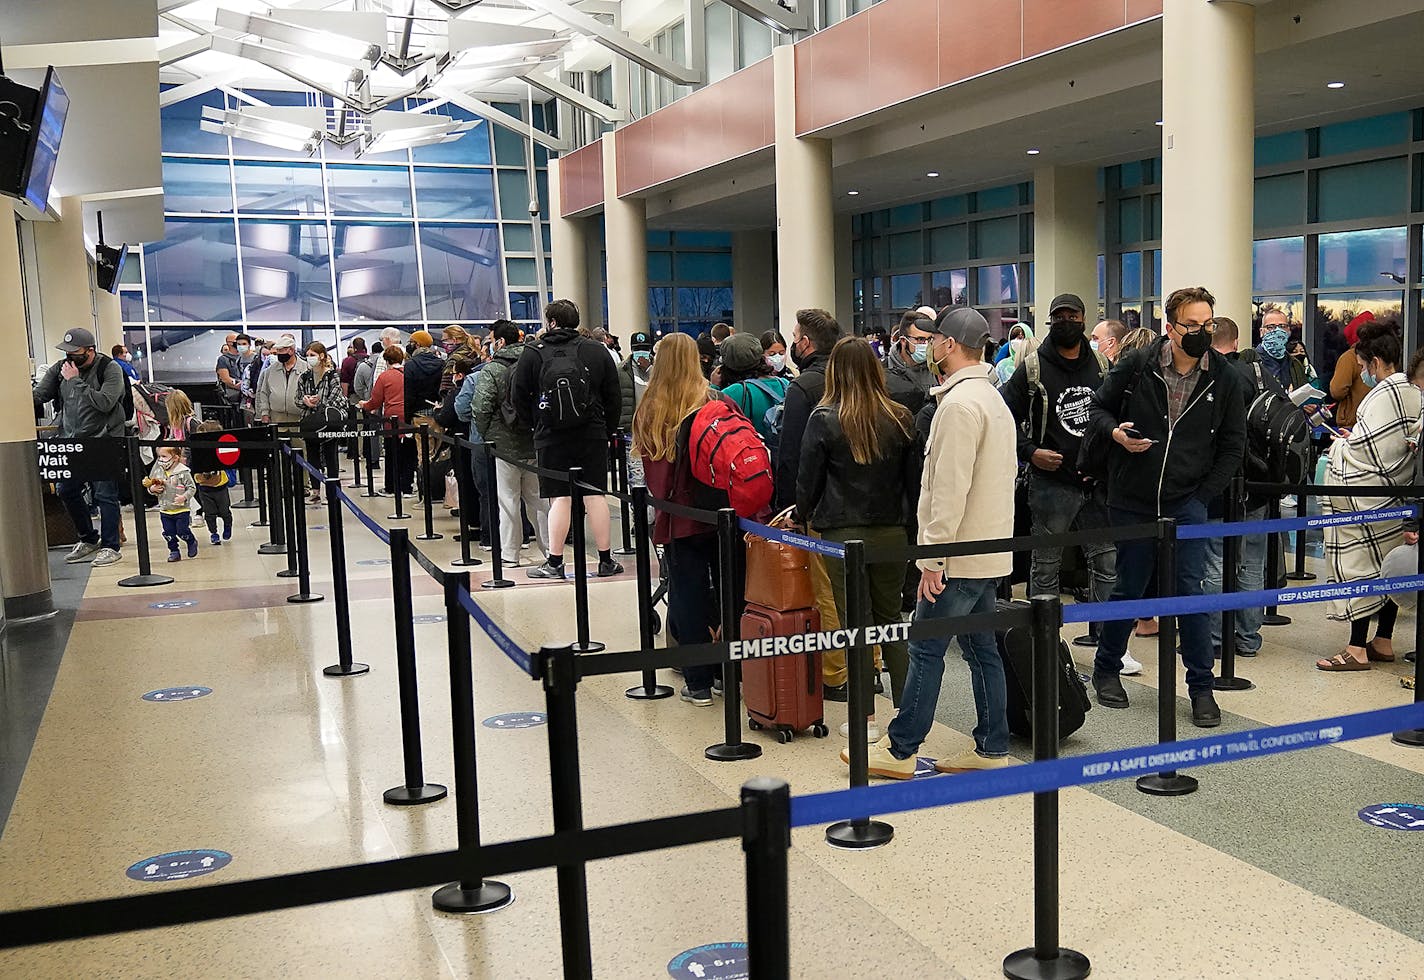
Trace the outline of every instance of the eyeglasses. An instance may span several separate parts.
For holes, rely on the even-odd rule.
[[[1216,326],[1216,320],[1212,319],[1202,323],[1190,323],[1176,322],[1175,326],[1182,330],[1186,335],[1192,335],[1200,333],[1204,331],[1208,334],[1214,333]]]

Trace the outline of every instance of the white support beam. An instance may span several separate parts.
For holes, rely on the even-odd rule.
[[[195,81],[174,87],[159,93],[159,107],[164,108],[205,93],[211,90],[229,86],[245,77],[251,70],[246,66],[239,66],[225,71],[199,78]]]
[[[615,124],[626,120],[626,113],[619,109],[607,105],[590,96],[560,82],[535,72],[531,72],[522,76],[529,84],[555,98],[568,103],[606,122]]]
[[[684,0],[684,49],[683,58],[690,71],[696,72],[702,78],[698,84],[705,84],[706,78],[705,5],[704,0]]]
[[[596,41],[613,52],[639,64],[651,71],[678,84],[698,85],[703,83],[705,73],[691,70],[630,39],[627,35],[613,29],[596,18],[570,6],[562,0],[524,0],[525,5],[531,9],[548,15]]]
[[[805,32],[811,30],[811,18],[804,10],[791,11],[767,0],[723,0],[727,5],[779,33],[790,33]]]
[[[548,149],[557,152],[564,152],[571,148],[567,143],[531,126],[523,121],[500,110],[468,93],[445,89],[437,87],[436,93],[445,98],[451,103],[487,119],[490,123],[501,126],[527,139],[531,138]]]
[[[123,65],[140,62],[152,62],[158,59],[157,38],[131,38],[5,46],[4,51],[5,70],[40,69],[47,67]]]
[[[177,62],[211,50],[212,44],[212,35],[203,35],[182,41],[164,48],[158,52],[160,67],[167,67]]]

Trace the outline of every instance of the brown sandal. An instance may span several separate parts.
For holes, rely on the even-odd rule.
[[[1374,645],[1375,641],[1371,640],[1366,645],[1366,649],[1368,660],[1375,662],[1392,663],[1396,661],[1396,656],[1392,653],[1386,654],[1376,649]]]
[[[1316,665],[1317,669],[1328,672],[1349,671],[1366,671],[1371,669],[1368,662],[1363,663],[1357,660],[1346,652],[1342,652],[1327,660],[1317,661]]]

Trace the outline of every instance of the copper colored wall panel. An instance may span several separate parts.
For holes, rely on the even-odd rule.
[[[1131,24],[1162,15],[1163,11],[1163,0],[1126,0],[1126,7],[1127,11],[1126,22]]]
[[[619,197],[624,196],[632,189],[647,186],[651,183],[655,165],[654,154],[656,145],[653,130],[655,113],[618,130],[616,142],[617,164],[617,182]]]
[[[1022,56],[1022,9],[1020,3],[1010,2],[985,3],[981,0],[939,0],[939,85],[947,85],[1020,61]]]
[[[1090,37],[1125,26],[1125,0],[1023,0],[1023,56],[1027,58]]]
[[[561,155],[559,162],[561,179],[560,184],[560,215],[569,215],[600,205],[604,199],[603,176],[603,149],[601,139],[577,150]]]
[[[941,84],[939,77],[939,43],[940,33],[938,0],[897,0],[877,4],[864,15],[868,22],[870,75],[868,96],[875,107],[892,105],[931,90]]]
[[[797,132],[802,133],[854,117],[876,107],[869,96],[871,69],[869,53],[869,15],[860,14],[796,43],[796,72]],[[886,0],[895,4],[902,0]]]

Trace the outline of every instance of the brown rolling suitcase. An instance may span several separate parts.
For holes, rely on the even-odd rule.
[[[822,654],[811,653],[742,661],[742,696],[748,715],[750,728],[754,730],[772,729],[782,743],[790,742],[796,733],[810,729],[818,739],[829,735],[824,720],[822,685]],[[820,626],[819,612],[813,608],[779,611],[749,603],[741,622],[741,639],[748,640],[771,636],[786,636],[819,631]]]

